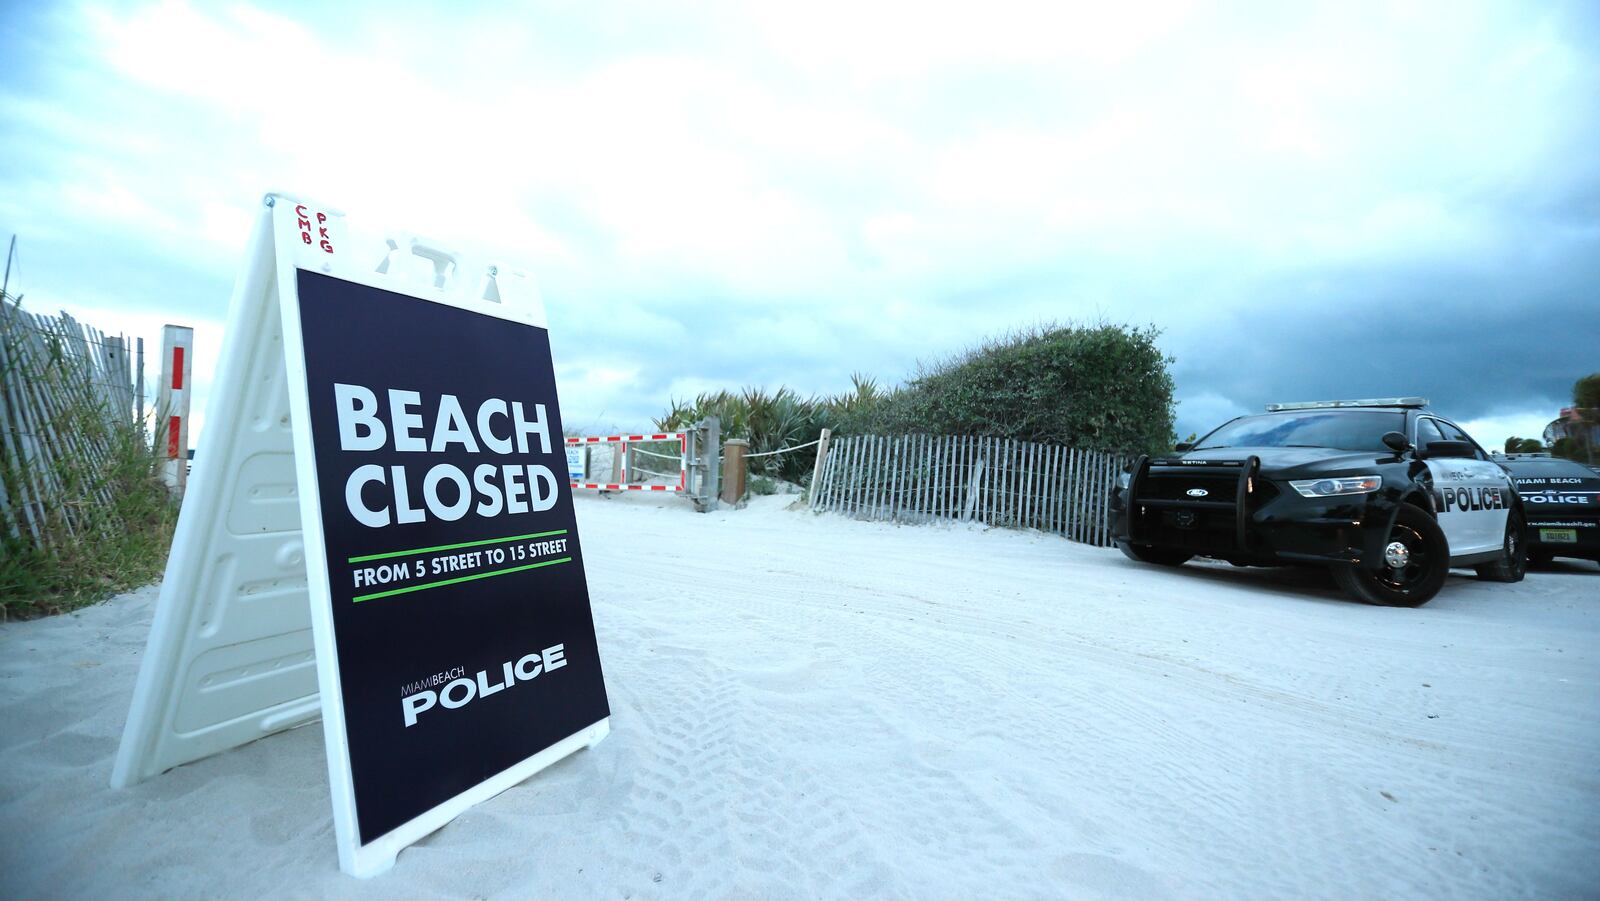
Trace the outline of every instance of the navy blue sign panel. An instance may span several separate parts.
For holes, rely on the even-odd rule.
[[[327,579],[360,840],[363,845],[609,715],[570,490],[547,330],[301,270],[298,288],[318,495],[326,551]]]

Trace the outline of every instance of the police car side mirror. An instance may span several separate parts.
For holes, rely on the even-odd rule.
[[[1384,434],[1381,439],[1384,444],[1398,454],[1408,450],[1411,446],[1409,441],[1403,433],[1396,431],[1391,431]]]
[[[1425,447],[1424,458],[1472,458],[1476,456],[1473,446],[1470,442],[1445,440],[1429,442]]]

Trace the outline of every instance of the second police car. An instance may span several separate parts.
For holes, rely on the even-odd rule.
[[[1600,473],[1582,464],[1544,454],[1497,455],[1495,459],[1507,468],[1516,483],[1527,513],[1527,545],[1530,562],[1537,565],[1549,564],[1556,557],[1584,559],[1600,562]]]
[[[1339,585],[1358,600],[1381,605],[1417,606],[1439,592],[1451,566],[1473,566],[1481,579],[1521,581],[1528,561],[1523,543],[1525,514],[1511,477],[1458,426],[1428,410],[1425,398],[1406,398],[1271,404],[1265,414],[1235,418],[1190,445],[1179,444],[1172,455],[1140,458],[1121,478],[1112,503],[1112,535],[1126,556],[1147,563],[1178,565],[1197,555],[1244,565],[1314,564],[1329,567]]]

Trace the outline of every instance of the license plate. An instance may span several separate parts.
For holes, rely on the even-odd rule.
[[[1576,529],[1540,529],[1540,540],[1549,543],[1577,543]]]

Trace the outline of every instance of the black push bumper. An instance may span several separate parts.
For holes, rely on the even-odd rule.
[[[1118,491],[1112,502],[1112,534],[1118,542],[1187,552],[1242,563],[1283,563],[1292,562],[1381,564],[1381,549],[1402,494],[1389,486],[1369,494],[1324,498],[1304,498],[1285,483],[1262,477],[1260,459],[1252,456],[1240,461],[1195,461],[1139,459],[1132,469],[1127,487]]]

